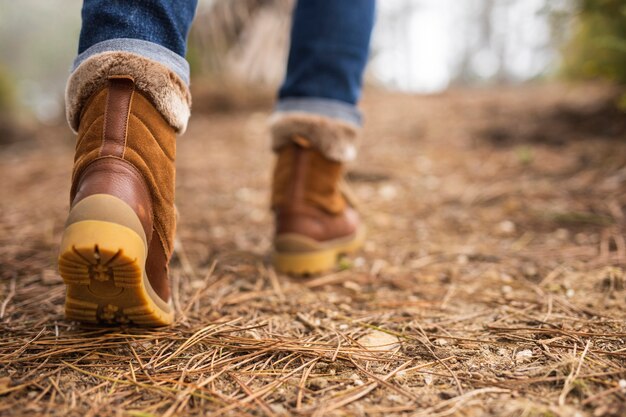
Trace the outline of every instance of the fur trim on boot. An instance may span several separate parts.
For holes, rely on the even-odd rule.
[[[314,147],[329,159],[339,162],[347,162],[356,159],[359,128],[351,124],[336,119],[305,112],[280,112],[273,115],[270,120],[270,125],[272,136],[272,147],[275,151],[292,142],[294,135],[302,136],[309,140]]]
[[[177,133],[183,133],[186,129],[188,120],[190,115],[191,97],[188,87],[175,73],[163,65],[157,62],[136,54],[127,52],[104,52],[91,57],[79,65],[69,78],[66,90],[66,116],[71,128],[77,132],[82,110],[89,98],[101,88],[105,86],[109,77],[123,75],[132,77],[138,90],[146,94],[157,109]]]

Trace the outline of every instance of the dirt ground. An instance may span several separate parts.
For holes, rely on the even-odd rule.
[[[178,318],[173,327],[151,330],[81,326],[63,319],[64,287],[55,267],[56,251],[67,210],[73,138],[64,125],[38,128],[27,141],[0,146],[0,415],[125,416],[519,416],[626,416],[626,116],[610,109],[611,88],[595,85],[539,85],[493,90],[457,90],[434,96],[414,96],[369,90],[362,105],[367,121],[359,160],[348,173],[369,229],[369,239],[362,252],[341,261],[339,270],[326,276],[297,279],[275,274],[268,262],[272,229],[268,189],[272,156],[268,151],[267,101],[197,93],[195,113],[187,134],[178,141],[177,203],[180,213],[178,241],[171,277]]]

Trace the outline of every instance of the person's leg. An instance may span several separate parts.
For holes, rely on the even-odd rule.
[[[70,197],[70,211],[62,238],[59,257],[59,270],[67,286],[66,316],[71,319],[92,322],[128,322],[145,325],[163,325],[172,322],[173,314],[169,301],[168,263],[173,249],[175,228],[174,183],[175,134],[184,132],[189,117],[190,97],[188,88],[189,68],[184,58],[186,39],[197,0],[84,0],[79,52],[66,89],[66,107],[69,124],[78,134]]]
[[[355,105],[360,97],[363,74],[368,59],[370,39],[375,17],[375,0],[356,0],[346,1],[324,0],[299,0],[294,11],[290,48],[286,77],[279,93],[278,111],[303,111],[340,119],[356,125],[360,124],[360,117]]]
[[[99,43],[106,42],[117,39],[126,39],[130,46],[136,40],[145,41],[165,48],[184,58],[186,49],[187,37],[197,4],[197,0],[185,1],[144,0],[140,1],[124,0],[86,0],[82,8],[82,24],[79,41],[79,54]]]
[[[189,66],[184,57],[187,38],[198,0],[85,0],[82,9],[82,24],[79,42],[78,55],[74,61],[66,95],[67,116],[71,126],[76,131],[82,103],[111,76],[124,74],[133,76],[138,87],[153,98],[156,105],[178,132],[184,132],[189,114],[190,98],[188,90],[189,80]],[[163,102],[157,96],[167,95],[167,103],[179,111],[173,115],[171,108],[164,108]]]
[[[272,206],[276,214],[276,227],[274,263],[279,270],[292,273],[313,273],[332,268],[339,253],[352,250],[362,243],[363,233],[358,216],[340,190],[343,164],[356,158],[356,144],[361,124],[361,116],[356,106],[360,96],[363,74],[368,56],[370,39],[375,17],[375,0],[300,0],[295,8],[286,78],[279,92],[279,100],[271,123],[273,148],[278,155],[273,181]]]

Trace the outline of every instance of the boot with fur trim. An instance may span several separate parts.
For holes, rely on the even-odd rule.
[[[350,125],[322,117],[295,113],[287,113],[276,116],[272,123],[272,133],[277,160],[274,171],[272,190],[272,208],[275,214],[276,227],[274,242],[273,264],[278,271],[289,274],[306,275],[322,273],[335,267],[339,255],[352,252],[361,247],[365,234],[359,216],[342,191],[343,163],[355,156],[356,129]]]
[[[70,211],[62,238],[59,257],[59,271],[67,286],[65,311],[67,319],[96,323],[126,323],[149,326],[167,325],[173,321],[168,274],[168,266],[174,243],[175,223],[174,194],[175,166],[175,132],[184,130],[189,114],[189,92],[177,76],[160,64],[131,53],[104,53],[91,58],[79,66],[69,80],[66,99],[70,124],[78,133],[70,199]]]

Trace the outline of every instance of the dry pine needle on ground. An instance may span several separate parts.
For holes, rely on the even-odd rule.
[[[348,174],[366,217],[371,237],[361,254],[341,262],[341,269],[330,275],[302,280],[275,274],[266,261],[272,232],[267,193],[271,161],[263,110],[251,109],[208,115],[196,114],[184,139],[179,140],[177,204],[181,215],[172,279],[178,319],[173,327],[160,329],[92,328],[63,321],[64,287],[55,270],[56,246],[66,210],[73,140],[64,127],[47,128],[30,142],[1,149],[0,235],[0,415],[125,416],[225,415],[310,416],[626,416],[626,220],[626,146],[623,119],[606,119],[597,110],[612,94],[602,86],[569,87],[550,85],[497,91],[457,91],[427,98],[370,91],[363,104],[368,118],[360,160]],[[211,100],[198,92],[196,101]]]

